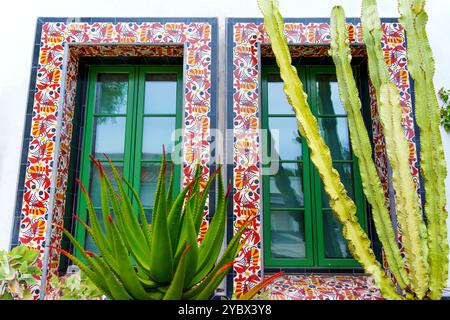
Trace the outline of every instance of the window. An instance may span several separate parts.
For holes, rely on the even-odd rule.
[[[275,175],[263,177],[264,233],[264,254],[266,267],[307,267],[311,268],[332,267],[359,267],[358,263],[354,260],[348,250],[346,241],[342,236],[341,227],[328,204],[329,199],[323,188],[319,175],[310,158],[310,151],[305,140],[299,135],[295,115],[283,91],[283,84],[277,68],[266,67],[263,71],[262,122],[263,128],[270,131],[268,139],[275,139],[274,129],[279,130],[279,147],[275,149],[273,141],[264,144],[268,150],[264,150],[279,160],[279,170]],[[364,198],[362,192],[357,160],[352,154],[346,114],[340,100],[334,67],[320,66],[301,66],[299,73],[307,93],[312,112],[318,119],[320,131],[331,151],[334,166],[339,172],[343,182],[357,206],[358,218],[364,229],[366,229]]]
[[[133,186],[140,194],[147,215],[150,220],[154,196],[162,155],[162,146],[165,145],[169,160],[175,144],[172,134],[175,129],[181,128],[182,78],[182,67],[118,66],[114,67],[94,66],[89,70],[88,95],[85,113],[85,123],[80,178],[83,184],[87,187],[98,215],[101,220],[100,182],[98,170],[94,169],[89,157],[89,153],[101,161],[108,176],[113,180],[113,174],[104,154],[111,158],[116,168]],[[87,235],[83,227],[77,225],[76,238],[89,250],[94,250],[95,246],[91,237]],[[87,221],[86,203],[83,196],[79,196],[78,203],[80,218]],[[176,164],[174,179],[175,183],[174,190],[179,189],[181,168]]]

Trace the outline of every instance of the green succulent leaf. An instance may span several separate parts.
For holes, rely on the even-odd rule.
[[[158,282],[168,282],[173,276],[173,250],[168,227],[167,218],[168,214],[166,204],[165,176],[166,162],[165,155],[163,155],[162,163],[155,196],[155,207],[153,208],[152,233],[152,237],[150,257],[150,261],[152,262],[151,273],[153,279]]]
[[[172,281],[163,299],[166,300],[180,300],[182,296],[183,290],[185,285],[185,281],[187,270],[187,262],[186,255],[190,248],[190,245],[186,246],[182,253],[176,270]]]

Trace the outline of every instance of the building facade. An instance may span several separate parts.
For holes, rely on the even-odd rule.
[[[67,17],[62,7],[57,17],[36,18],[32,60],[22,139],[14,144],[22,146],[19,163],[14,181],[2,181],[2,188],[14,188],[16,195],[12,211],[0,217],[8,227],[7,247],[22,243],[41,251],[42,285],[35,288],[34,295],[42,297],[45,292],[45,280],[53,274],[63,272],[69,263],[46,244],[72,249],[55,225],[65,226],[88,248],[94,249],[91,240],[71,216],[74,212],[86,221],[86,207],[75,180],[80,179],[88,188],[95,205],[99,202],[98,177],[89,160],[89,153],[106,163],[106,153],[144,199],[145,212],[150,213],[163,144],[174,162],[178,190],[192,178],[196,160],[201,159],[205,177],[223,163],[227,181],[231,182],[231,201],[229,205],[227,231],[228,239],[248,217],[253,217],[251,228],[255,231],[246,242],[224,286],[227,294],[244,292],[256,285],[267,275],[280,270],[285,271],[284,279],[272,288],[271,297],[338,299],[345,298],[377,299],[379,295],[349,253],[338,222],[334,219],[317,172],[310,160],[308,147],[297,131],[295,117],[282,91],[282,83],[264,26],[255,4],[250,5],[246,14],[235,0],[224,17],[222,1],[198,1],[201,8],[194,14],[177,14],[166,7],[148,11],[150,17],[117,17],[118,13],[105,15],[89,10],[78,18]],[[286,12],[285,29],[293,59],[324,137],[331,150],[333,161],[358,209],[358,219],[371,238],[375,250],[383,260],[374,231],[370,209],[363,196],[357,162],[351,151],[346,115],[339,98],[333,62],[328,54],[330,40],[329,19],[313,16],[327,16],[332,6],[316,7],[322,13],[313,15],[294,14],[288,10],[302,7],[295,1],[285,1],[282,13]],[[410,166],[418,194],[424,197],[420,174],[420,137],[414,118],[413,83],[408,73],[407,36],[396,18],[384,18],[382,22],[384,34],[382,44],[392,80],[400,90],[404,130],[410,145]],[[366,55],[359,18],[347,20],[351,43],[354,70],[363,103],[363,116],[372,140],[375,162],[385,190],[387,207],[392,196],[384,139],[376,108],[376,98],[368,78]],[[201,230],[207,230],[209,214],[215,207],[215,191],[210,194]],[[394,16],[390,8],[380,1],[382,16]],[[447,75],[439,79],[443,85],[450,83]],[[450,150],[448,141],[444,133],[444,149]],[[197,17],[202,10],[208,14]]]

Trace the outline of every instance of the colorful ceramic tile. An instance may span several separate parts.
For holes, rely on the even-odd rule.
[[[348,275],[344,276],[326,275],[288,275],[282,276],[266,287],[264,291],[255,299],[262,300],[266,299],[273,300],[384,300],[378,288],[374,285],[369,277],[363,276]],[[267,278],[269,275],[265,275]]]
[[[214,98],[212,94],[212,71],[215,67],[213,59],[213,24],[210,20],[195,22],[195,19],[188,22],[121,22],[116,24],[99,22],[87,23],[77,23],[47,22],[43,24],[41,32],[41,42],[39,54],[35,96],[26,171],[25,176],[23,201],[19,235],[19,241],[41,252],[39,263],[42,264],[46,242],[58,247],[62,237],[61,231],[52,225],[62,225],[63,221],[69,164],[70,144],[72,137],[72,120],[76,97],[78,56],[148,56],[185,57],[184,102],[185,130],[183,143],[185,152],[183,156],[184,183],[188,182],[192,175],[194,155],[200,155],[203,166],[204,179],[208,177],[210,153],[209,137],[211,123],[210,114]],[[58,270],[59,254],[51,249],[48,267],[48,278]],[[36,298],[40,292],[37,285],[34,292]],[[202,230],[206,230],[207,224],[205,219]],[[47,230],[51,231],[48,239]]]

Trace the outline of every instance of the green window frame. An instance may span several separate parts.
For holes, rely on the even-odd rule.
[[[150,124],[152,120],[162,123],[169,121],[175,124],[175,129],[182,129],[183,75],[181,66],[137,66],[133,65],[119,66],[99,66],[95,65],[89,67],[87,86],[87,96],[84,120],[85,125],[83,129],[82,153],[80,163],[80,180],[91,194],[94,181],[98,181],[93,178],[97,171],[93,166],[88,156],[93,153],[97,132],[96,127],[97,119],[106,118],[115,119],[115,123],[125,121],[123,153],[123,157],[112,157],[113,165],[122,166],[123,177],[129,181],[139,194],[141,190],[142,166],[160,166],[161,157],[157,154],[147,158],[143,158],[143,147],[145,143],[145,120]],[[175,105],[174,110],[164,112],[147,112],[146,107],[146,89],[147,77],[166,78],[176,83],[176,97],[170,102]],[[100,90],[98,84],[98,79],[105,75],[116,76],[120,78],[128,78],[120,85],[121,95],[126,95],[126,109],[121,112],[102,112],[96,108]],[[78,188],[77,210],[80,219],[88,222],[86,201]],[[77,221],[75,228],[75,237],[83,247],[87,247],[88,236],[83,226]],[[181,184],[181,166],[178,162],[174,167],[174,190],[180,190]],[[144,200],[144,206],[147,216],[151,218],[151,207],[153,200],[146,205]],[[107,160],[101,153],[94,156],[107,166]],[[179,137],[177,141],[172,141],[174,145],[180,142],[183,137]],[[95,210],[101,209],[99,204],[94,204]],[[75,255],[80,257],[80,253],[75,250]],[[137,210],[137,204],[133,200],[133,205]],[[153,138],[149,136],[147,142]],[[150,144],[153,149],[157,147]],[[147,133],[151,133],[151,127]]]
[[[271,189],[277,178],[273,178],[271,184],[271,176],[263,175],[263,199],[264,263],[266,268],[300,268],[360,268],[360,264],[347,254],[341,257],[325,254],[333,242],[329,232],[330,225],[334,226],[335,233],[338,227],[341,234],[340,223],[335,219],[328,204],[318,172],[310,159],[310,151],[304,139],[299,134],[297,139],[301,144],[301,157],[296,159],[279,159],[279,167],[286,163],[301,165],[301,181],[301,188],[303,188],[303,204],[295,206],[283,206],[277,207],[272,204]],[[319,88],[319,79],[330,77],[335,77],[335,66],[323,66],[307,65],[298,68],[298,72],[308,96],[308,100],[313,113],[323,128],[347,124],[345,111],[335,114],[326,110],[323,104],[319,113],[320,94],[323,92]],[[276,256],[272,249],[272,236],[275,227],[272,218],[281,212],[290,214],[290,218],[299,217],[299,230],[303,229],[303,235],[304,243],[303,248],[304,254],[300,256],[284,257]],[[351,169],[352,174],[350,194],[355,201],[358,219],[363,229],[367,230],[365,201],[363,193],[357,160],[350,147],[346,155],[339,157],[332,152],[333,164],[338,171],[344,168]],[[282,81],[276,79],[279,75],[279,69],[275,66],[263,66],[262,73],[262,129],[268,129],[268,139],[272,139],[270,122],[274,119],[291,119],[296,124],[295,115],[292,111],[278,113],[269,102],[269,84],[275,76],[275,82]],[[270,157],[273,151],[271,143],[263,143],[263,152]],[[327,143],[339,143],[331,139],[336,139],[335,135],[327,133],[326,129],[323,129]],[[286,185],[289,180],[284,180],[277,188],[285,188],[279,194],[288,192]],[[325,230],[324,221],[324,214],[330,215],[327,221],[329,229]],[[272,163],[267,163],[264,167],[269,167]],[[280,138],[280,151],[283,143]],[[299,243],[299,250],[302,251]]]

